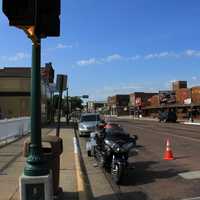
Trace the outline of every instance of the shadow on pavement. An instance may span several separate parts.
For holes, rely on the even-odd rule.
[[[63,192],[60,197],[59,200],[78,200],[78,193],[76,192]]]
[[[134,192],[129,192],[121,194],[114,194],[104,195],[96,197],[92,196],[89,198],[86,199],[88,200],[119,200],[117,199],[124,200],[130,199],[141,200],[150,200],[150,198],[144,193],[140,191],[136,191]],[[60,198],[60,200],[77,200],[80,198],[78,197],[83,195],[80,193],[79,194],[76,192],[63,192]]]
[[[65,129],[70,129],[74,128],[74,124],[75,123],[71,122],[68,124],[65,122],[60,122],[60,128]],[[51,129],[56,128],[57,128],[57,122],[50,124],[46,124],[41,127],[43,128],[53,128]]]
[[[124,200],[130,199],[137,200],[150,200],[146,194],[142,192],[138,191],[134,192],[129,192],[121,194],[119,194],[118,198],[116,194],[106,195],[105,195],[98,197],[92,199],[96,200],[119,200],[117,199]]]
[[[122,181],[122,184],[120,184],[124,186],[135,185],[142,185],[147,184],[153,182],[155,182],[156,179],[166,179],[177,176],[180,173],[185,172],[185,170],[178,170],[170,168],[165,170],[158,170],[158,168],[153,169],[151,168],[150,170],[151,165],[154,165],[158,163],[159,162],[151,161],[142,161],[144,162],[140,162],[130,163],[130,166]]]

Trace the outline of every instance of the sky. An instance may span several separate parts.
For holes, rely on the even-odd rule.
[[[67,74],[69,78],[69,95],[74,95],[79,96],[88,94],[91,100],[105,100],[109,96],[117,94],[128,94],[136,91],[153,92],[170,89],[171,82],[175,80],[187,80],[189,87],[196,85],[200,85],[200,14],[199,10],[200,4],[200,0],[100,0],[61,0],[61,33],[60,37],[49,37],[42,40],[42,65],[51,61],[57,74]],[[31,66],[31,42],[22,31],[14,27],[9,27],[7,19],[1,10],[0,15],[0,68],[5,67],[26,67]]]

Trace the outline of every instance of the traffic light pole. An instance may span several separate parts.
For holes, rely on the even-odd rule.
[[[24,174],[28,176],[38,176],[47,175],[49,172],[47,167],[45,164],[43,157],[41,145],[41,82],[40,73],[41,51],[41,41],[39,38],[36,44],[35,42],[32,46],[32,60],[31,81],[31,136],[29,151],[29,155],[26,162],[26,165],[24,170]]]

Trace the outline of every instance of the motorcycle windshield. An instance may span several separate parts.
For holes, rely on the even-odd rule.
[[[113,131],[106,131],[105,137],[107,138],[111,138],[109,139],[114,138],[112,139],[118,138],[123,139],[124,137],[124,139],[130,136],[124,132],[112,130]]]

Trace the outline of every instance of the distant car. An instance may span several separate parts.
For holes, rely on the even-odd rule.
[[[79,111],[74,111],[69,115],[69,119],[73,121],[73,122],[77,121],[75,122],[79,121],[81,114],[81,112]]]
[[[177,116],[175,112],[173,111],[167,111],[163,112],[160,112],[159,115],[159,121],[162,122],[176,122],[177,120]]]
[[[89,136],[91,132],[94,132],[97,128],[97,126],[101,124],[102,121],[100,117],[100,114],[96,113],[83,113],[80,118],[79,125],[78,123],[79,136]]]

